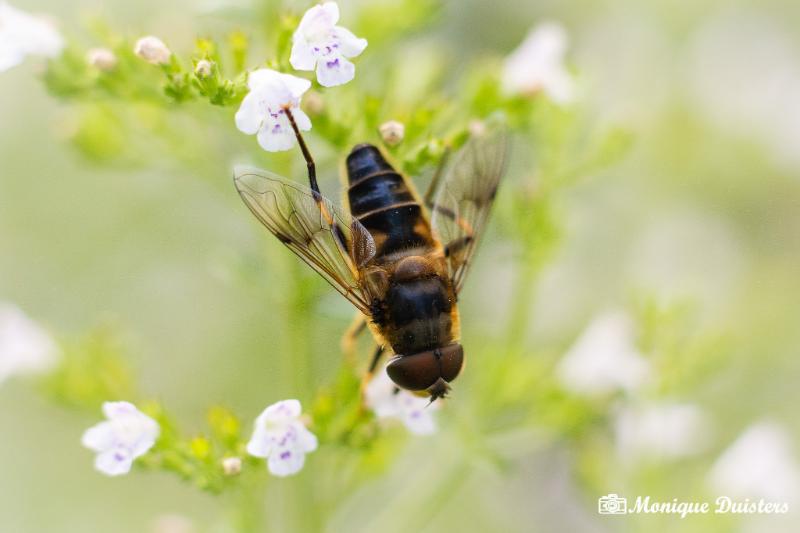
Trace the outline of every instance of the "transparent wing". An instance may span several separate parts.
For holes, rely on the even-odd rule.
[[[487,126],[486,131],[473,135],[453,157],[432,197],[431,214],[431,224],[438,238],[445,248],[450,273],[456,292],[461,290],[468,269],[488,217],[500,180],[505,172],[509,148],[507,127],[499,121]]]
[[[336,209],[329,200],[320,196],[317,200],[311,189],[273,173],[259,169],[247,167],[236,167],[234,181],[240,195],[253,214],[283,243],[315,270],[343,295],[365,314],[369,314],[369,306],[371,299],[359,281],[358,269],[368,262],[375,254],[375,244],[370,234],[358,221]]]

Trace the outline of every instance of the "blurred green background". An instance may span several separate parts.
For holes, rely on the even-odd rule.
[[[597,515],[596,498],[606,493],[651,494],[664,500],[697,498],[710,463],[747,425],[764,417],[780,422],[800,443],[800,127],[800,6],[794,1],[480,1],[450,2],[427,36],[463,56],[510,52],[535,22],[559,20],[571,34],[570,64],[575,67],[586,111],[595,123],[626,127],[633,136],[633,147],[622,161],[564,191],[557,201],[563,237],[532,292],[523,352],[559,357],[596,314],[645,295],[665,306],[682,308],[676,338],[712,339],[714,355],[704,374],[672,389],[707,410],[714,424],[709,450],[677,465],[657,462],[633,473],[617,471],[598,435],[585,429],[568,439],[543,437],[535,425],[501,436],[512,462],[499,468],[472,459],[481,453],[464,440],[463,427],[474,406],[492,402],[493,388],[479,383],[491,351],[483,347],[508,324],[521,256],[499,237],[484,244],[461,304],[469,366],[448,407],[438,414],[442,429],[435,437],[404,440],[389,466],[337,500],[316,526],[331,531],[796,531],[800,526],[797,507],[786,517],[606,517]],[[32,59],[0,76],[0,299],[15,302],[62,339],[75,339],[102,323],[114,327],[146,393],[167,405],[189,431],[200,427],[208,404],[224,403],[249,423],[267,404],[293,394],[299,381],[316,388],[327,382],[339,364],[338,336],[350,321],[350,308],[331,289],[303,314],[315,371],[289,357],[295,325],[280,310],[294,282],[295,259],[257,225],[242,204],[229,179],[233,163],[252,158],[253,139],[235,132],[229,113],[217,113],[205,145],[151,148],[182,151],[185,163],[155,153],[147,164],[90,162],[64,140],[75,133],[74,109],[47,95],[37,75],[42,63]],[[24,381],[12,380],[0,386],[0,532],[150,532],[159,516],[176,513],[190,518],[196,531],[227,531],[225,499],[198,493],[167,474],[148,473],[110,479],[93,472],[90,454],[78,444],[82,430],[95,421],[52,404]],[[189,48],[195,35],[231,29],[248,17],[249,1],[142,2],[24,0],[16,7],[53,14],[67,34],[78,34],[87,17],[100,15],[122,33],[162,35],[174,49]],[[335,465],[325,465],[322,450],[309,458],[313,469],[267,487],[268,521],[277,532],[297,526],[278,514],[287,492],[316,508],[309,485],[334,487]],[[335,197],[334,153],[322,187]],[[605,465],[599,478],[579,474],[592,461]],[[517,181],[536,171],[513,166]],[[340,2],[343,12],[359,9],[356,2]],[[179,131],[191,122],[167,125]]]

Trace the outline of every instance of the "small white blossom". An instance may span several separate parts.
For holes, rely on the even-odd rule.
[[[485,122],[481,120],[477,119],[472,119],[468,124],[468,130],[471,136],[478,137],[483,137],[487,132],[487,126]]]
[[[162,40],[154,36],[146,36],[141,38],[135,43],[134,52],[137,56],[154,65],[169,64],[172,53]]]
[[[727,495],[733,498],[763,498],[771,501],[796,503],[800,497],[800,469],[792,453],[790,438],[785,429],[776,423],[768,421],[761,421],[747,428],[742,434],[715,462],[709,474],[709,483],[717,493]]]
[[[203,59],[197,62],[195,69],[195,74],[200,78],[206,78],[210,76],[212,72],[213,65],[211,61]]]
[[[107,420],[99,423],[85,431],[82,438],[82,445],[96,452],[95,467],[98,471],[110,476],[115,476],[128,473],[134,460],[147,452],[155,443],[161,431],[157,422],[137,409],[134,405],[128,402],[121,401],[117,402],[105,402],[102,408]]]
[[[404,139],[405,127],[403,123],[395,120],[391,120],[386,122],[379,126],[379,131],[382,139],[387,146],[396,146]]]
[[[285,110],[289,109],[301,131],[311,130],[311,120],[299,107],[301,96],[312,86],[310,81],[269,69],[260,69],[250,73],[248,80],[249,92],[244,98],[235,118],[237,128],[244,133],[250,135],[256,134],[260,146],[267,151],[284,151],[292,148],[296,140]]]
[[[86,57],[87,63],[91,66],[96,68],[101,71],[109,71],[114,69],[118,62],[116,55],[110,49],[104,48],[93,48],[88,51]]]
[[[47,332],[29,318],[18,308],[12,304],[0,302],[0,384],[12,375],[30,374],[44,371],[52,367],[57,359],[59,352],[57,345]]]
[[[5,2],[0,1],[0,72],[7,70],[19,64],[29,55],[39,55],[47,57],[57,57],[63,49],[64,43],[61,36],[50,22],[17,9]]]
[[[293,44],[290,60],[291,65],[298,70],[316,70],[317,79],[321,85],[328,87],[341,85],[354,79],[355,65],[346,59],[360,55],[367,46],[367,40],[357,37],[347,29],[336,25],[339,18],[339,8],[335,2],[327,2],[313,7],[306,12],[293,36]]]
[[[222,460],[222,466],[224,474],[230,476],[236,475],[240,473],[242,468],[242,462],[241,458],[237,457],[227,457]]]
[[[530,95],[543,91],[556,103],[563,104],[572,100],[574,95],[574,83],[564,64],[564,58],[568,45],[568,37],[565,29],[557,22],[546,22],[532,28],[520,46],[509,55],[505,62],[502,77],[503,88],[508,93]]]
[[[585,394],[603,394],[619,389],[630,391],[635,390],[645,383],[650,373],[650,365],[640,354],[634,344],[634,334],[632,321],[626,314],[620,311],[606,313],[595,318],[569,350],[558,364],[557,375],[564,386],[573,392]]]
[[[318,445],[317,438],[305,426],[300,418],[302,409],[299,400],[290,399],[277,402],[267,407],[255,421],[253,434],[247,445],[247,450],[249,454],[257,457],[266,458],[269,471],[276,476],[284,477],[297,473],[303,468],[306,454],[315,451]]]
[[[430,403],[429,399],[417,396],[410,392],[396,387],[384,369],[376,374],[367,386],[365,392],[365,400],[367,405],[379,419],[395,418],[400,420],[410,432],[420,435],[426,435],[433,434],[437,428],[432,411],[438,408],[439,403]]]
[[[640,457],[677,458],[701,452],[707,443],[709,422],[705,413],[697,405],[687,404],[663,403],[633,407],[624,407],[617,413],[614,424],[617,451],[620,458],[626,460]]]

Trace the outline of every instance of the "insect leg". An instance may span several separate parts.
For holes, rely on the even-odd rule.
[[[323,201],[316,177],[316,170],[315,163],[311,154],[298,127],[289,106],[284,106],[283,109],[288,119],[296,137],[307,165],[308,176],[311,190],[318,207],[322,215],[328,224],[337,243],[340,249],[347,253],[349,253],[341,227],[335,223],[333,216]]]
[[[384,346],[378,345],[373,355],[367,371],[362,377],[360,391],[361,389],[362,409],[366,404],[366,387],[373,377],[379,361],[384,351]]]
[[[378,345],[374,353],[367,371],[369,377],[371,377],[374,373],[381,356],[384,351],[384,346]]]
[[[301,134],[291,111],[288,106],[283,108],[284,111],[290,123],[298,142],[307,165],[308,174],[310,185],[317,203],[321,203],[321,193],[316,178],[316,174],[315,163],[305,142]]]
[[[341,348],[347,362],[354,367],[357,359],[357,350],[356,343],[359,335],[365,331],[367,324],[365,316],[358,311],[351,324],[344,333],[341,340]]]

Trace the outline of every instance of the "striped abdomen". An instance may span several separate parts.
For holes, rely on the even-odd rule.
[[[388,274],[388,285],[379,306],[382,311],[377,322],[382,335],[397,355],[409,355],[449,345],[458,338],[458,317],[454,294],[441,247],[433,238],[430,226],[421,207],[403,177],[392,168],[376,147],[366,144],[355,146],[347,160],[349,182],[348,197],[351,214],[362,223],[372,236],[376,245],[375,263]]]
[[[421,252],[434,246],[429,225],[423,215],[422,208],[411,192],[402,175],[396,172],[376,147],[368,144],[362,144],[355,147],[347,158],[347,166],[349,186],[348,197],[351,214],[363,224],[373,237],[376,244],[376,254],[375,259],[378,263],[386,256],[404,252],[414,253],[415,249]]]

